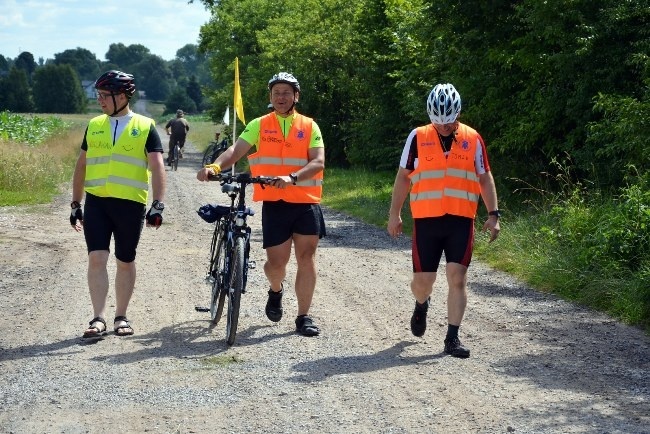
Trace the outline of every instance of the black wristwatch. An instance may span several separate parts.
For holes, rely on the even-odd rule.
[[[152,208],[153,208],[159,211],[163,211],[165,206],[163,205],[165,204],[157,200],[154,200],[152,203]]]
[[[490,216],[496,216],[498,220],[501,216],[501,211],[497,209],[498,210],[491,211],[487,214]]]
[[[298,180],[298,177],[296,173],[294,173],[296,172],[292,173],[288,176],[291,178],[293,186],[294,184],[295,186]]]

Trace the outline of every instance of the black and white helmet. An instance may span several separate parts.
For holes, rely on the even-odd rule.
[[[461,110],[461,99],[459,94],[452,84],[437,84],[430,93],[427,100],[427,111],[432,123],[439,124],[447,124],[455,122]]]
[[[274,75],[268,82],[268,89],[271,90],[274,85],[280,83],[284,83],[288,84],[292,86],[296,92],[300,92],[300,86],[298,81],[292,74],[285,72],[280,72]]]

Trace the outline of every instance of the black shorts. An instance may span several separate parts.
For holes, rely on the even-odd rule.
[[[326,235],[324,218],[320,205],[316,204],[290,203],[282,201],[264,201],[262,208],[263,248],[272,247],[283,243],[292,237],[293,233],[304,235],[317,235],[321,238]]]
[[[115,252],[115,257],[121,261],[128,263],[134,261],[136,256],[136,251],[143,228],[145,217],[145,205],[137,202],[123,199],[98,197],[87,193],[85,201],[83,226],[88,252],[99,250],[110,250],[111,236],[114,236]]]
[[[171,150],[176,143],[178,143],[179,147],[179,148],[183,148],[185,143],[186,137],[180,137],[170,136],[169,144],[168,149],[171,154]]]
[[[414,225],[412,241],[412,260],[414,272],[436,272],[443,252],[447,263],[457,263],[468,267],[471,261],[474,239],[474,219],[446,214],[440,217],[414,219]]]

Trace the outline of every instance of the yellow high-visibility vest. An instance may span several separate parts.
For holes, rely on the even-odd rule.
[[[114,145],[110,123],[108,115],[101,115],[94,118],[89,122],[86,138],[87,145],[85,187],[85,192],[101,197],[112,197],[135,201],[146,205],[147,201],[150,174],[146,152],[146,142],[150,129],[154,124],[153,120],[142,115],[134,114]]]

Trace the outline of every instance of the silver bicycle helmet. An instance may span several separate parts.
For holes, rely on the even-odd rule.
[[[274,85],[280,83],[285,83],[291,85],[295,91],[300,92],[300,86],[298,81],[292,74],[285,72],[280,72],[274,75],[268,82],[268,89],[271,90]]]
[[[447,124],[455,122],[461,110],[461,99],[459,94],[452,84],[437,84],[430,93],[427,100],[427,111],[432,123],[441,124]]]

